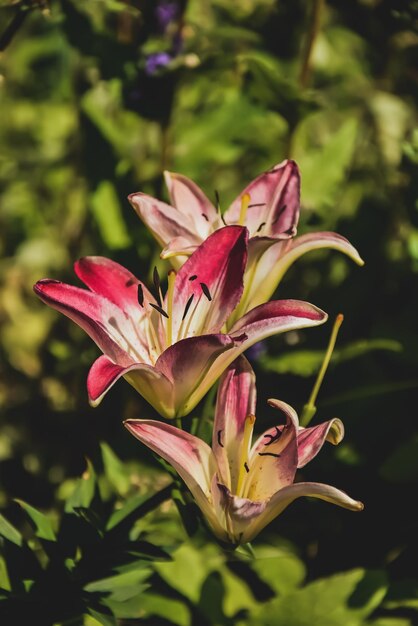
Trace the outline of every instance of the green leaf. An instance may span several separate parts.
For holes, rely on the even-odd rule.
[[[346,178],[346,172],[352,160],[358,131],[358,118],[346,116],[337,129],[333,128],[326,128],[328,112],[318,114],[316,113],[306,118],[297,129],[294,136],[294,156],[303,174],[303,202],[305,206],[325,215],[331,206],[335,209],[336,201]],[[318,128],[321,128],[324,141],[322,147],[317,148],[310,145],[310,137],[317,137]]]
[[[178,626],[189,626],[191,622],[190,613],[189,609],[185,604],[178,600],[148,592],[141,596],[140,601],[140,610],[145,619],[154,616],[161,617]],[[127,607],[122,605],[116,609],[118,617],[126,618],[138,616],[138,608],[135,615],[128,615]],[[133,608],[132,604],[130,608],[133,614]]]
[[[364,620],[382,601],[386,593],[387,586],[384,574],[380,572],[365,572],[361,568],[316,581],[299,590],[293,591],[284,596],[275,598],[258,609],[250,622],[250,626],[310,626],[317,624],[323,626],[361,626]]]
[[[136,510],[140,509],[141,507],[147,499],[147,495],[137,495],[127,500],[123,506],[112,513],[108,520],[106,526],[106,530],[108,531],[114,528],[131,516],[133,516]]]
[[[259,578],[269,585],[275,592],[281,595],[296,589],[301,585],[306,575],[306,568],[302,561],[295,555],[290,552],[283,549],[270,546],[259,546],[256,551],[256,557],[251,564],[251,568],[258,574]]]
[[[2,590],[11,591],[11,587],[7,569],[7,565],[5,560],[0,554],[0,587]]]
[[[85,591],[92,593],[103,593],[108,594],[108,599],[121,602],[133,597],[141,593],[150,586],[144,582],[150,577],[151,570],[144,568],[134,570],[89,583],[84,587]]]
[[[44,514],[39,511],[35,508],[20,499],[14,500],[22,507],[30,519],[33,523],[35,527],[36,532],[36,536],[42,539],[53,542],[56,541],[56,536],[51,522],[49,518]]]
[[[90,608],[89,611],[90,616],[95,620],[93,621],[88,619],[88,615],[86,621],[85,626],[117,626],[117,621],[113,616],[100,613],[97,611]]]
[[[21,533],[4,517],[0,513],[0,536],[4,537],[4,538],[20,547],[22,546],[23,540]]]
[[[70,513],[77,507],[89,508],[95,494],[96,484],[96,475],[92,463],[87,459],[87,468],[81,478],[77,482],[73,492],[67,500],[65,504],[65,512]]]
[[[198,602],[200,598],[201,587],[209,573],[219,565],[221,561],[220,557],[215,547],[209,544],[198,548],[189,542],[184,544],[172,554],[173,561],[169,563],[155,563],[154,568],[165,582],[185,596],[194,603]],[[191,576],[185,576],[184,572],[192,572]]]
[[[121,249],[129,247],[131,241],[123,218],[121,206],[114,185],[109,181],[102,181],[98,186],[96,190],[91,197],[91,205],[93,214],[99,229],[102,238],[106,245],[111,249]]]
[[[105,475],[108,480],[120,495],[126,495],[129,491],[131,487],[131,474],[124,463],[122,463],[107,443],[101,442],[100,446],[102,454],[103,464]]]
[[[409,608],[418,610],[418,580],[408,579],[391,584],[390,588],[384,603],[384,607],[388,609]]]
[[[263,356],[260,360],[260,364],[265,370],[283,374],[293,374],[305,377],[312,376],[317,373],[322,363],[324,356],[324,351],[319,350],[315,351],[296,350],[291,352],[272,357],[270,356]],[[335,349],[332,356],[332,364],[333,366],[362,356],[376,350],[383,350],[397,352],[402,351],[402,346],[398,341],[387,339],[374,339],[370,340],[361,340],[351,343],[343,348]]]

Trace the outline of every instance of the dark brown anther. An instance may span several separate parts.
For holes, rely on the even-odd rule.
[[[138,284],[137,287],[137,295],[138,303],[142,308],[144,304],[144,297],[143,288],[141,284]]]
[[[130,287],[137,283],[136,279],[132,278],[131,278],[127,280],[125,284],[126,287]]]
[[[256,232],[259,232],[263,227],[266,223],[267,222],[262,222],[259,226]]]
[[[189,281],[193,281],[197,279],[197,275],[193,275],[189,277]]]
[[[153,272],[153,283],[155,288],[157,303],[158,301],[160,308],[162,305],[160,293],[161,280],[156,266],[155,265]]]
[[[264,436],[265,438],[269,438],[269,442],[265,443],[266,446],[270,445],[279,439],[282,435],[282,433],[276,425],[275,430],[276,428],[276,432],[274,435],[270,434],[265,434]]]
[[[249,473],[250,469],[249,471],[249,467],[246,461],[244,464],[244,467],[247,473]]]
[[[209,222],[209,219],[207,215],[203,213],[201,214],[204,219],[208,222]]]
[[[252,204],[250,204],[249,203],[248,208],[263,206],[264,206],[267,204],[265,203],[256,203]]]
[[[202,291],[208,300],[211,301],[212,299],[208,286],[204,283],[201,282],[200,285],[202,289]]]
[[[193,300],[194,296],[194,294],[192,294],[189,298],[186,304],[182,318],[182,322],[184,320],[189,310]]]
[[[257,453],[261,456],[270,456],[278,458],[280,458],[281,455],[277,453],[264,452],[264,453],[261,452]]]
[[[168,319],[169,317],[169,316],[165,310],[160,306],[156,305],[152,303],[149,303],[151,307],[152,307],[160,313],[160,314]]]
[[[224,445],[223,445],[221,440],[222,430],[218,430],[217,435],[217,440],[220,447],[224,447]]]
[[[276,223],[284,211],[286,210],[287,206],[286,204],[279,208],[277,215],[276,215],[275,219],[272,221],[272,225]]]

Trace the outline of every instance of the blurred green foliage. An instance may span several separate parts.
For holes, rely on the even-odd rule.
[[[418,143],[417,116],[418,6],[416,0],[294,0],[88,0],[0,0],[0,505],[1,509],[0,610],[10,611],[3,622],[56,625],[160,624],[406,626],[417,623],[417,527],[413,504],[417,483],[417,403]],[[88,408],[84,380],[97,351],[81,331],[34,299],[31,284],[45,276],[73,282],[72,261],[86,254],[106,254],[146,279],[156,262],[165,271],[152,240],[124,198],[138,190],[163,198],[162,169],[178,170],[196,180],[213,199],[217,189],[223,209],[256,174],[287,157],[296,158],[302,173],[302,211],[299,231],[336,230],[350,239],[367,263],[361,270],[334,252],[314,252],[291,268],[279,289],[279,296],[310,300],[331,314],[345,313],[339,345],[318,400],[318,418],[342,417],[347,437],[338,449],[329,449],[303,472],[303,478],[330,482],[365,502],[365,512],[358,516],[317,502],[297,502],[255,541],[255,558],[227,553],[207,536],[180,485],[173,492],[174,504],[149,512],[145,502],[168,485],[167,472],[120,427],[123,418],[154,417],[152,409],[125,383],[120,381],[98,409]],[[328,327],[269,340],[253,363],[258,376],[259,422],[265,429],[275,418],[264,400],[276,396],[301,409],[306,401],[329,334]],[[85,455],[93,460],[83,480],[75,478],[85,471]],[[192,538],[188,538],[179,521],[181,515]]]

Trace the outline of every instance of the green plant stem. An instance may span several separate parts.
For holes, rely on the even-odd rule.
[[[311,59],[316,39],[320,30],[322,13],[325,4],[325,0],[313,0],[312,12],[310,17],[309,28],[303,52],[301,69],[299,77],[299,83],[302,88],[306,88],[309,82],[311,69]]]
[[[307,404],[304,406],[300,422],[302,426],[307,426],[316,413],[316,401],[319,390],[330,362],[335,345],[339,330],[342,324],[344,318],[342,314],[338,314],[336,318],[332,330],[328,346],[320,369]]]

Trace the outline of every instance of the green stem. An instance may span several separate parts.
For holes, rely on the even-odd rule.
[[[316,408],[315,404],[318,393],[331,359],[332,354],[334,349],[339,330],[342,324],[344,318],[342,314],[338,314],[334,323],[329,342],[322,365],[319,372],[307,404],[305,404],[300,421],[301,425],[306,427],[314,416],[316,412]]]
[[[325,0],[314,0],[313,3],[312,12],[310,18],[309,28],[303,53],[301,70],[299,77],[299,83],[302,88],[306,88],[309,82],[311,67],[311,59],[313,50],[317,36],[320,30],[322,13],[325,4]]]

